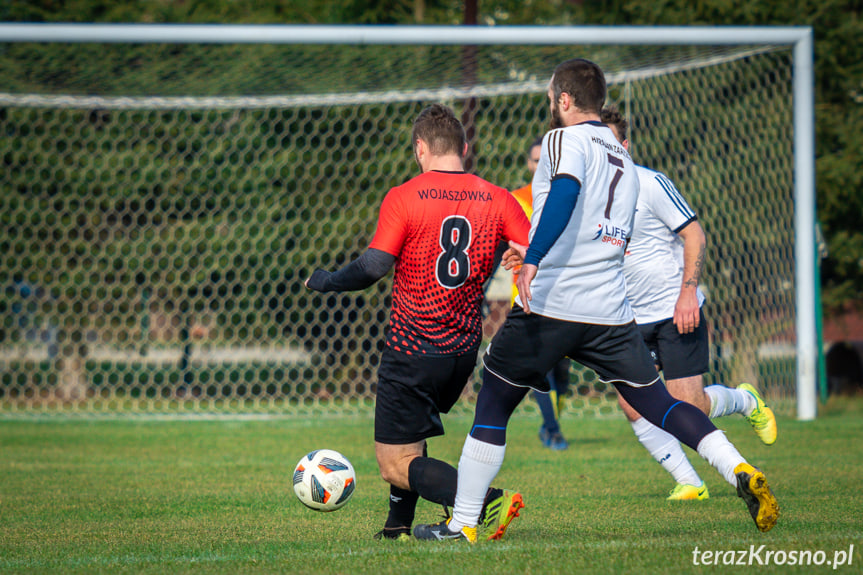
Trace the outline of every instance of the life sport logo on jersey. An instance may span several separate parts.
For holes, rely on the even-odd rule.
[[[616,247],[625,248],[627,241],[627,230],[618,227],[600,223],[598,225],[598,229],[592,239],[594,241],[601,241],[601,243]]]

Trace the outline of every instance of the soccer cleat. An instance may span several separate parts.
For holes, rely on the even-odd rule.
[[[403,527],[389,528],[385,527],[374,535],[374,539],[379,540],[384,539],[402,541],[406,541],[410,540],[410,527]]]
[[[483,528],[484,533],[490,532],[486,540],[498,540],[502,539],[509,525],[515,517],[520,517],[519,510],[525,507],[522,495],[517,492],[503,489],[501,495],[488,502],[484,508],[480,520],[480,524]]]
[[[758,469],[747,463],[742,463],[733,469],[738,483],[737,489],[738,495],[745,501],[758,529],[763,532],[769,531],[777,522],[780,512],[778,503],[767,483],[765,475]]]
[[[543,445],[551,450],[558,451],[564,450],[568,448],[568,443],[560,432],[551,433],[544,427],[540,429],[539,437]]]
[[[742,383],[736,388],[747,392],[753,396],[756,402],[756,407],[746,418],[752,426],[754,431],[764,444],[771,445],[777,440],[777,425],[775,416],[773,412],[766,404],[756,389],[751,385],[747,383]]]
[[[413,532],[415,538],[419,540],[430,540],[434,541],[441,540],[465,540],[471,543],[477,543],[477,527],[463,527],[460,531],[454,532],[450,531],[448,525],[452,519],[450,518],[434,524],[420,524],[415,526]]]
[[[709,493],[705,483],[703,482],[699,486],[684,484],[678,484],[671,490],[667,500],[674,500],[678,501],[687,500],[705,500],[709,498]]]

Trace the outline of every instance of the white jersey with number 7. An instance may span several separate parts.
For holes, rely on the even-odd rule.
[[[555,178],[574,178],[581,186],[575,208],[563,232],[539,264],[537,273],[531,285],[532,299],[529,307],[533,313],[562,320],[605,325],[620,325],[632,321],[633,314],[626,299],[623,260],[626,244],[632,232],[639,187],[635,167],[627,151],[619,144],[610,128],[599,122],[586,122],[550,131],[543,137],[541,156],[533,181],[533,210],[530,236],[532,240],[541,220],[552,182]]]

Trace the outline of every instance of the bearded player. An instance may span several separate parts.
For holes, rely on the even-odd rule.
[[[623,260],[626,243],[632,232],[639,186],[632,159],[599,116],[606,97],[605,77],[600,67],[585,59],[574,59],[561,63],[554,71],[547,93],[554,128],[544,137],[540,162],[533,180],[533,213],[530,246],[520,254],[523,265],[519,273],[517,303],[483,357],[483,383],[477,398],[473,427],[466,438],[458,468],[458,491],[452,517],[439,523],[416,525],[413,535],[419,539],[476,542],[485,493],[503,464],[509,418],[531,388],[547,392],[546,372],[566,355],[597,372],[601,381],[614,385],[620,395],[647,420],[697,451],[738,490],[759,530],[766,531],[774,527],[780,512],[763,472],[752,466],[697,407],[671,397],[661,380],[626,299]]]

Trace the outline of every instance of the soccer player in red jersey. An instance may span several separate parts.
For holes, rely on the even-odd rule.
[[[530,225],[518,202],[504,189],[463,171],[463,158],[468,148],[464,128],[451,109],[437,103],[423,110],[413,123],[412,144],[422,174],[388,191],[380,210],[376,233],[368,249],[358,258],[336,272],[316,270],[304,285],[320,292],[362,290],[379,280],[395,265],[390,322],[379,367],[375,419],[375,450],[382,478],[390,484],[390,511],[383,530],[376,536],[394,539],[409,537],[418,497],[450,507],[454,504],[457,482],[457,469],[442,461],[427,457],[426,438],[444,434],[440,413],[447,413],[457,401],[475,367],[481,338],[483,285],[493,271],[494,252],[502,240],[526,244]],[[490,488],[481,524],[496,530],[499,510],[521,500],[519,493]]]

